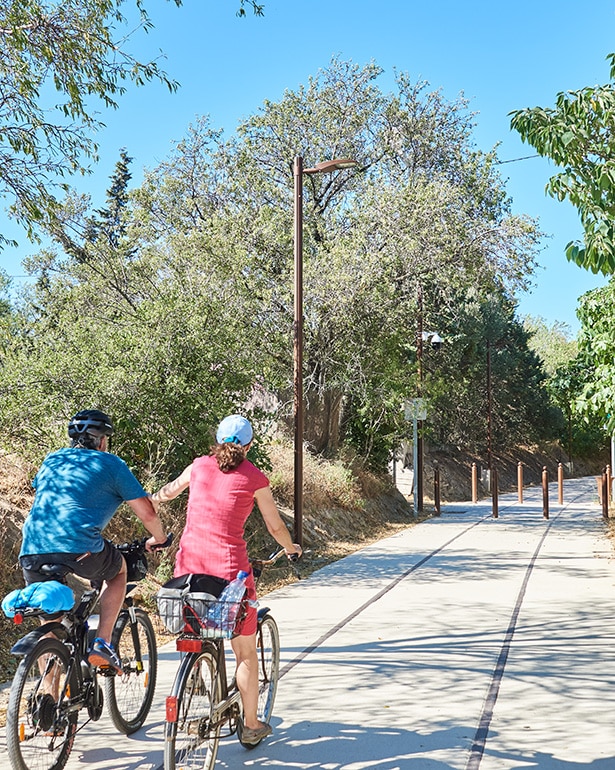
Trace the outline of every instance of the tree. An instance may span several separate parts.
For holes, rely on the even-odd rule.
[[[615,84],[611,82],[605,85],[558,93],[554,108],[528,108],[512,112],[511,126],[540,154],[553,160],[563,170],[550,178],[546,188],[549,194],[561,201],[567,199],[577,208],[584,231],[583,244],[570,241],[566,247],[566,255],[569,260],[596,273],[611,275],[615,272],[615,158],[612,138],[615,131]],[[615,54],[609,54],[611,81],[615,80]]]
[[[103,125],[96,115],[94,97],[106,107],[116,109],[129,81],[139,86],[156,79],[173,91],[179,86],[160,67],[157,59],[142,63],[129,52],[128,44],[135,30],[130,31],[132,22],[124,12],[127,0],[74,0],[70,3],[59,0],[0,0],[0,196],[10,201],[9,213],[26,228],[29,237],[33,239],[39,226],[54,218],[57,212],[57,195],[67,191],[67,180],[73,174],[90,173],[89,163],[97,161],[96,133]],[[147,0],[134,0],[139,19],[137,27],[146,32],[154,26],[146,8]],[[252,7],[255,14],[262,15],[264,6],[252,0],[239,0],[238,15],[245,15],[245,7]],[[0,247],[10,241],[0,232]],[[183,0],[171,0],[179,7]]]
[[[477,291],[475,287],[468,286],[457,289],[456,299],[442,316],[445,344],[436,355],[425,356],[426,379],[431,381],[429,417],[426,427],[429,437],[437,444],[454,444],[480,454],[487,461],[490,442],[493,456],[497,458],[500,448],[532,443],[556,436],[559,416],[551,410],[545,384],[546,376],[537,355],[530,349],[528,333],[515,315],[515,303],[501,290],[488,293]],[[451,382],[455,383],[452,397]],[[490,427],[491,441],[487,435]]]
[[[200,119],[163,164],[148,173],[140,189],[128,192],[128,157],[121,157],[104,207],[92,213],[88,200],[74,197],[66,199],[52,234],[60,250],[41,254],[30,266],[39,279],[23,313],[24,328],[0,377],[5,433],[22,430],[16,394],[26,386],[33,415],[65,413],[86,396],[127,419],[132,452],[146,465],[154,436],[161,447],[177,445],[176,458],[202,449],[210,425],[224,411],[254,405],[254,389],[276,397],[276,421],[290,420],[292,398],[293,234],[293,156],[301,153],[309,164],[344,154],[356,158],[359,167],[304,179],[304,372],[307,440],[314,451],[335,455],[344,441],[353,445],[371,465],[382,467],[405,429],[400,406],[422,386],[425,396],[451,408],[465,398],[451,422],[438,425],[444,440],[461,438],[481,416],[481,399],[470,400],[484,383],[486,322],[480,309],[493,295],[505,309],[533,269],[538,231],[532,221],[512,216],[492,155],[478,152],[470,145],[471,117],[463,100],[451,103],[400,76],[396,94],[383,94],[376,84],[381,69],[334,60],[328,69],[242,123],[231,141]],[[526,436],[544,425],[540,386],[523,339],[503,309],[500,313],[515,339],[499,356],[508,387],[501,387],[501,412],[507,436]],[[419,319],[445,336],[471,336],[465,370],[453,354],[442,375],[427,370],[421,384],[414,352]]]
[[[522,320],[523,326],[529,334],[529,346],[541,359],[546,373],[551,377],[558,368],[567,364],[576,357],[578,349],[577,341],[573,339],[571,329],[566,323],[556,322],[550,325],[543,317],[535,317],[527,315]]]
[[[68,199],[58,212],[56,238],[63,251],[49,249],[30,259],[26,265],[37,277],[18,318],[0,341],[0,408],[3,415],[3,439],[36,459],[49,447],[49,435],[55,435],[58,444],[64,441],[65,421],[78,407],[93,406],[112,412],[117,426],[117,446],[145,476],[179,471],[198,454],[207,453],[219,416],[248,401],[258,376],[251,347],[245,344],[252,334],[251,317],[237,312],[238,286],[230,280],[225,264],[218,265],[210,244],[201,236],[185,242],[171,265],[165,248],[143,248],[132,219],[130,198],[127,194],[129,160],[123,152],[108,191],[106,207],[90,215],[87,199]],[[24,402],[28,404],[28,421],[23,420]]]
[[[577,313],[582,324],[579,339],[580,354],[585,372],[583,391],[579,399],[579,406],[585,414],[597,416],[603,424],[607,424],[611,434],[615,433],[615,336],[615,285],[612,280],[604,287],[588,292],[581,297]]]
[[[288,335],[292,262],[292,157],[300,153],[311,165],[324,158],[347,156],[358,160],[358,168],[306,178],[304,188],[304,353],[308,415],[330,415],[328,424],[306,420],[306,434],[311,445],[321,451],[335,452],[341,403],[345,402],[343,422],[366,453],[374,451],[375,431],[390,445],[395,439],[397,417],[392,419],[416,375],[404,344],[416,334],[419,286],[431,287],[432,313],[449,302],[455,285],[474,283],[489,291],[499,284],[518,289],[533,270],[537,232],[534,222],[510,216],[509,205],[491,156],[476,151],[471,144],[472,119],[463,98],[449,104],[438,91],[429,92],[425,83],[414,84],[404,75],[398,76],[396,94],[382,94],[375,82],[382,70],[374,64],[363,67],[336,59],[296,92],[287,91],[280,103],[270,103],[238,128],[238,138],[228,153],[235,152],[237,170],[231,174],[234,200],[243,213],[235,220],[262,274],[267,274],[274,294],[278,322]]]
[[[424,322],[456,304],[455,287],[474,285],[486,293],[505,286],[511,291],[524,285],[533,268],[538,231],[532,221],[512,216],[491,156],[478,153],[470,145],[472,123],[464,100],[449,104],[439,94],[400,75],[396,94],[384,95],[375,84],[382,70],[375,63],[363,67],[334,59],[329,67],[275,104],[267,101],[262,110],[239,126],[236,137],[227,142],[203,120],[193,126],[170,160],[151,173],[135,196],[142,236],[151,249],[165,244],[168,264],[179,260],[183,243],[221,238],[219,259],[239,288],[235,301],[238,311],[253,318],[259,333],[263,379],[285,405],[291,402],[292,256],[293,156],[300,153],[311,165],[324,158],[346,155],[359,160],[357,169],[304,178],[304,338],[306,437],[314,451],[335,453],[343,439],[350,439],[370,461],[383,462],[402,429],[399,407],[413,390],[417,364],[408,354],[408,341],[416,335],[419,287],[429,299]]]

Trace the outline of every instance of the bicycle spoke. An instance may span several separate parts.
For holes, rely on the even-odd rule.
[[[123,612],[118,619],[113,636],[113,642],[123,666],[123,674],[105,679],[106,698],[111,718],[117,729],[122,733],[131,734],[143,725],[151,707],[156,682],[157,666],[157,655],[155,635],[148,615],[142,609],[135,609],[135,623],[131,624],[129,612]]]
[[[69,656],[67,649],[57,640],[42,639],[32,651],[22,659],[13,681],[7,714],[7,746],[12,765],[20,770],[61,770],[67,762],[72,746],[76,729],[77,714],[68,709],[71,694]]]
[[[213,722],[212,715],[213,707],[218,697],[218,678],[216,657],[209,651],[188,656],[184,661],[178,675],[178,683],[174,690],[177,694],[177,722],[167,722],[165,740],[165,770],[209,770],[214,767],[220,732],[220,725]]]

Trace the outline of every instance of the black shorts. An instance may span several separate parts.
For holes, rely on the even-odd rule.
[[[94,585],[99,585],[104,581],[112,580],[121,571],[123,564],[123,556],[116,546],[105,540],[103,550],[97,553],[52,553],[29,555],[24,555],[19,558],[26,584],[51,580],[59,578],[42,574],[39,570],[42,564],[58,564],[67,566],[70,572],[88,580]]]

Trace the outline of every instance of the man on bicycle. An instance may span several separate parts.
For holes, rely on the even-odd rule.
[[[126,579],[126,562],[117,548],[102,537],[102,532],[122,502],[126,501],[151,535],[146,544],[147,551],[166,540],[165,532],[146,492],[122,459],[108,452],[108,441],[113,432],[112,420],[99,410],[85,410],[77,413],[67,425],[71,446],[52,452],[46,457],[32,483],[36,491],[34,501],[23,528],[23,539],[19,559],[26,584],[51,579],[39,571],[43,564],[63,564],[73,573],[98,585],[102,585],[98,634],[91,647],[88,658],[93,665],[111,667],[121,673],[121,663],[111,644],[111,635],[125,597]]]

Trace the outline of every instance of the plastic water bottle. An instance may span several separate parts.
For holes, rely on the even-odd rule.
[[[233,628],[238,611],[240,602],[244,596],[246,585],[246,580],[249,573],[244,571],[239,571],[236,578],[225,587],[218,600],[221,614],[220,625],[225,630],[230,630]]]
[[[206,619],[206,627],[209,629],[220,629],[222,622],[222,606],[217,598],[216,601],[212,601],[208,609]]]

